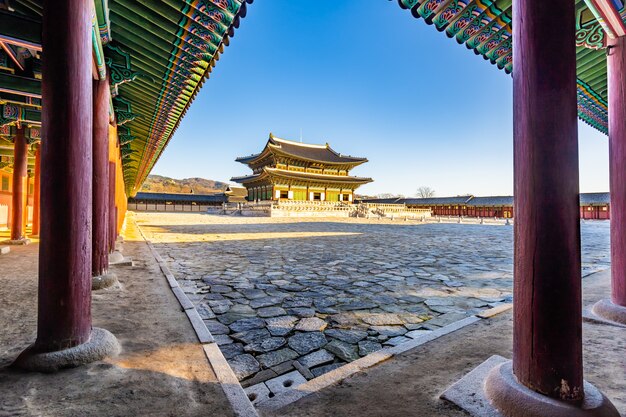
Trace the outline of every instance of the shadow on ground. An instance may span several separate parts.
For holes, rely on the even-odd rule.
[[[124,245],[124,253],[136,260],[136,267],[119,267],[114,270],[121,282],[119,287],[93,293],[93,325],[111,331],[122,344],[122,352],[119,357],[52,374],[25,373],[6,368],[19,353],[36,339],[37,272],[37,245],[13,248],[9,255],[2,255],[0,273],[0,321],[3,325],[0,340],[0,416],[206,416],[232,416],[231,407],[191,327],[148,248],[134,228],[129,226],[127,233],[129,239]]]

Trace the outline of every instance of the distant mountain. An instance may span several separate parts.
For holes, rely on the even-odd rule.
[[[200,178],[173,179],[171,178],[158,175],[149,175],[139,192],[170,193],[190,193],[192,190],[194,194],[212,194],[218,192],[224,191],[228,185],[227,183]]]

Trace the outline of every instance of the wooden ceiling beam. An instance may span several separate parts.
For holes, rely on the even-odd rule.
[[[626,36],[626,27],[620,13],[613,0],[585,0],[587,5],[594,15],[609,37],[613,39],[619,37]]]
[[[0,73],[0,93],[5,93],[34,98],[41,99],[41,81],[34,78],[22,77],[10,74]]]
[[[39,51],[41,51],[41,23],[35,20],[16,13],[12,13],[0,10],[0,41],[9,44]]]

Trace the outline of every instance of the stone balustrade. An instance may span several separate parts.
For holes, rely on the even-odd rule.
[[[367,203],[357,204],[335,201],[311,201],[289,200],[266,201],[239,203],[225,203],[221,206],[209,210],[211,214],[280,217],[363,217],[376,216],[380,217],[416,219],[432,217],[430,209],[409,208],[404,204],[387,204]]]
[[[359,207],[358,214],[361,217],[366,217],[372,215],[382,217],[388,217],[423,218],[431,217],[432,213],[430,209],[412,208],[408,208],[405,204],[375,203],[361,203]]]

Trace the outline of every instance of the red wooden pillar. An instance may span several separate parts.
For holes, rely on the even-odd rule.
[[[11,239],[12,243],[26,242],[24,226],[24,219],[26,215],[25,194],[24,186],[27,175],[27,144],[24,132],[24,127],[18,127],[17,132],[14,138],[14,155],[13,178],[12,201]]]
[[[531,389],[548,396],[576,402],[583,398],[580,237],[579,214],[579,185],[577,127],[577,102],[575,28],[575,2],[568,0],[516,0],[513,7],[514,56],[513,88],[514,116],[514,182],[515,204],[514,326],[513,371],[519,382]]]
[[[35,163],[34,182],[33,205],[33,211],[32,234],[34,236],[39,236],[40,224],[40,172],[41,168],[40,157],[41,153],[40,148],[42,146],[38,145],[35,151]]]
[[[583,386],[581,283],[578,163],[575,28],[575,3],[570,0],[513,0],[513,19],[514,68],[513,77],[514,127],[514,239],[514,303],[513,362],[494,368],[485,384],[485,389],[491,402],[507,416],[537,415],[554,416],[590,415],[615,416],[619,415],[607,399],[593,386],[585,385],[592,393],[586,402]],[[549,396],[558,401],[548,401]]]
[[[119,344],[112,334],[102,329],[92,328],[91,315],[92,258],[91,247],[92,195],[92,10],[93,4],[83,0],[44,0],[42,22],[42,89],[41,208],[37,340],[18,357],[14,365],[28,370],[53,371],[94,361],[119,352]]]
[[[514,197],[514,261],[513,360],[496,366],[490,372],[483,386],[488,400],[505,416],[547,416],[556,417],[589,416],[618,417],[619,413],[606,397],[589,383],[583,388],[581,281],[577,122],[577,97],[575,31],[575,2],[568,0],[513,0],[513,37]]]
[[[626,308],[626,176],[626,126],[624,122],[626,118],[626,37],[621,37],[611,42],[607,60],[608,71],[609,105],[609,160],[610,168],[611,252],[612,293],[612,303]]]
[[[93,204],[92,211],[93,217],[92,240],[92,272],[94,277],[105,275],[108,267],[109,242],[108,238],[109,230],[109,110],[110,90],[108,80],[94,80],[93,85],[93,116]]]
[[[602,299],[593,306],[592,311],[601,318],[615,323],[626,324],[626,237],[624,230],[626,223],[626,174],[626,128],[624,124],[624,118],[626,114],[626,52],[626,37],[621,37],[609,41],[607,56],[609,116],[609,154],[610,176],[610,205],[611,265],[612,299]]]
[[[81,0],[44,0],[43,5],[42,129],[41,226],[40,234],[38,331],[35,350],[44,352],[62,350],[87,342],[91,333],[91,252],[92,146],[92,80],[91,3]]]

